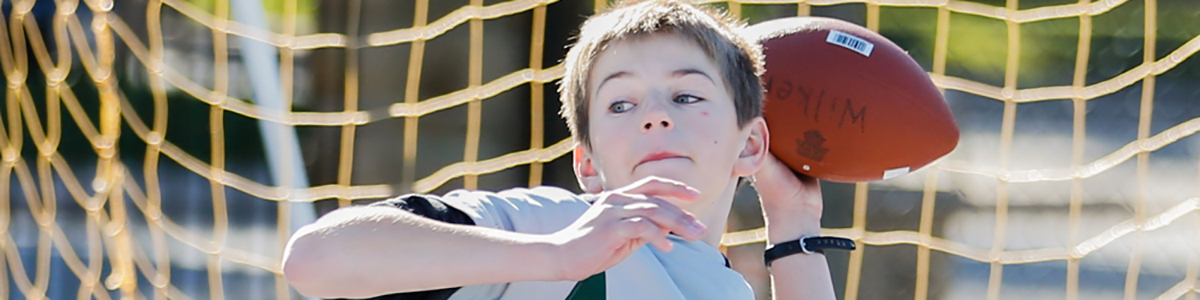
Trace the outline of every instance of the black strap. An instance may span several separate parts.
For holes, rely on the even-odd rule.
[[[764,253],[764,262],[769,267],[774,260],[790,255],[802,253],[824,253],[823,249],[834,249],[855,250],[856,246],[853,240],[837,237],[806,237],[801,239],[777,244],[767,249]]]
[[[602,300],[606,299],[606,283],[605,272],[601,272],[577,283],[569,295],[565,300]]]
[[[807,250],[823,253],[823,249],[831,249],[854,250],[856,249],[856,245],[854,241],[850,239],[838,237],[806,237],[803,244]]]

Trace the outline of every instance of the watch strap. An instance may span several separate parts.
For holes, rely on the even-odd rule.
[[[850,239],[838,237],[818,236],[816,237],[804,237],[800,239],[774,245],[768,248],[764,253],[764,262],[769,267],[774,260],[790,255],[802,253],[824,253],[824,249],[832,249],[855,250],[856,246],[855,242]]]

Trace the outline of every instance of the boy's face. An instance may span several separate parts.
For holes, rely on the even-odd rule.
[[[592,148],[577,148],[577,173],[590,193],[595,189],[610,190],[622,187],[651,175],[680,181],[701,191],[702,196],[697,202],[673,203],[698,214],[716,198],[725,193],[738,176],[750,176],[757,168],[757,163],[746,163],[765,148],[765,125],[759,117],[739,129],[734,104],[719,68],[697,44],[676,35],[660,33],[614,41],[596,58],[588,80],[589,106],[588,117]],[[585,178],[590,166],[593,176]]]

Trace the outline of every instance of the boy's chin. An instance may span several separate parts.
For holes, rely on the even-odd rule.
[[[673,168],[667,167],[660,167],[658,168],[650,168],[640,169],[634,173],[635,176],[634,181],[640,180],[652,176],[666,179],[681,182],[697,189],[696,175],[699,175],[697,171],[686,168],[677,167]]]
[[[650,176],[655,176],[667,178],[676,176],[680,174],[679,170],[684,168],[662,163],[648,163],[637,167],[635,167],[632,174],[636,177],[642,178]]]

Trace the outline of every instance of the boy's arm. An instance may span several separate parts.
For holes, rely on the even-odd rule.
[[[755,175],[755,187],[761,198],[767,228],[768,242],[773,245],[799,239],[806,236],[816,236],[820,234],[820,222],[823,206],[818,179],[805,176],[798,177],[785,165],[772,155]],[[790,255],[775,260],[769,269],[772,280],[773,299],[835,299],[835,294],[828,264],[824,255],[819,253]]]
[[[831,276],[825,254],[815,253],[810,254],[796,254],[783,257],[774,261],[769,269],[772,281],[774,299],[836,299]],[[802,218],[794,218],[786,217],[781,213],[774,213],[777,217],[771,220],[768,226],[768,243],[773,245],[799,239],[804,236],[816,236],[820,234],[819,221],[814,224],[804,224]]]
[[[549,235],[537,235],[439,222],[393,207],[350,207],[337,210],[300,229],[288,244],[283,258],[283,273],[296,290],[308,296],[328,298],[362,298],[394,293],[518,281],[534,281],[581,280],[611,267],[648,242],[663,250],[673,247],[666,234],[671,231],[689,240],[699,239],[705,231],[693,216],[659,198],[672,197],[691,202],[699,194],[696,190],[677,182],[656,178],[648,178],[621,189],[606,193],[573,223],[565,228]]]
[[[291,285],[304,295],[325,298],[365,298],[385,294],[472,285],[531,280],[553,280],[550,243],[540,236],[504,231],[490,228],[446,223],[426,218],[400,209],[377,206],[345,208],[333,211],[312,224],[304,226],[293,236],[284,253],[283,272]]]

